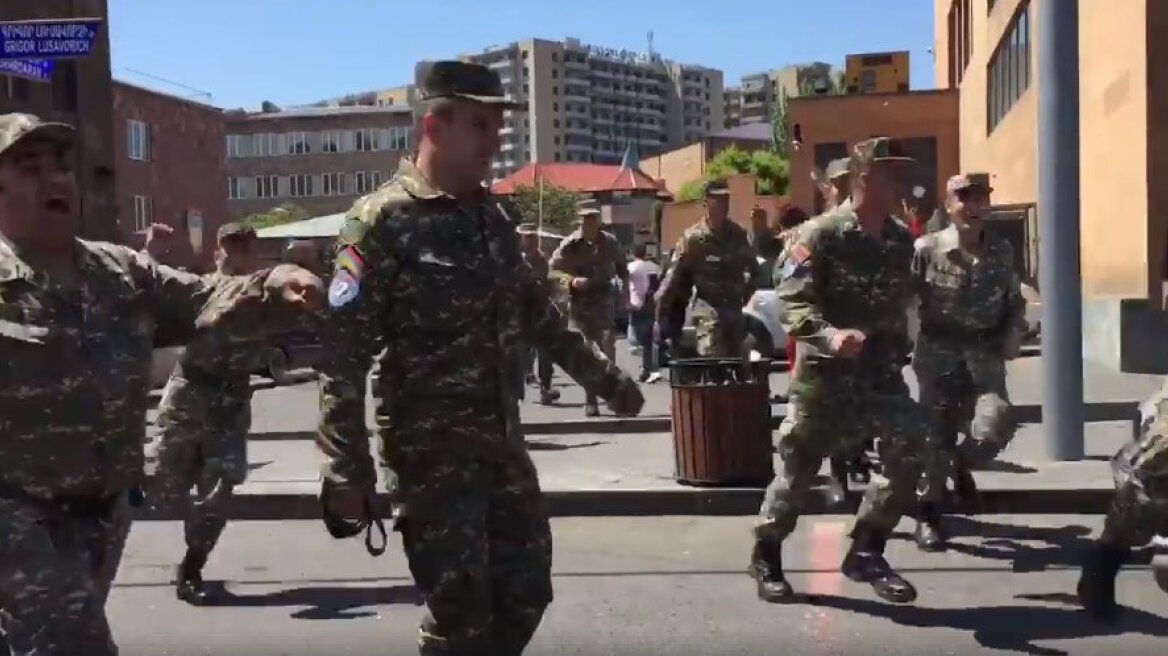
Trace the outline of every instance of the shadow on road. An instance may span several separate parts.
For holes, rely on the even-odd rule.
[[[574,449],[586,448],[609,444],[609,442],[601,441],[597,441],[575,444],[564,444],[552,442],[534,441],[529,440],[525,442],[528,449],[534,451],[562,451]]]
[[[1092,531],[1089,527],[1078,525],[1054,527],[1036,527],[992,522],[960,516],[948,516],[944,518],[944,526],[954,540],[950,541],[950,549],[959,553],[980,558],[1012,562],[1013,572],[1042,572],[1054,567],[1078,567],[1082,553],[1089,543],[1088,538]],[[970,542],[959,541],[958,538],[971,538]],[[905,539],[911,539],[909,535],[901,533]]]
[[[1065,607],[1039,606],[993,606],[973,608],[936,609],[913,606],[898,606],[876,601],[822,595],[808,596],[808,602],[812,605],[884,618],[905,627],[958,629],[970,632],[981,647],[994,650],[1010,651],[1038,656],[1069,656],[1067,651],[1039,646],[1034,642],[1064,640],[1131,633],[1138,633],[1155,637],[1168,637],[1168,619],[1138,609],[1126,608],[1123,619],[1115,625],[1104,625],[1092,622],[1077,608],[1077,603],[1070,594],[1045,594],[1041,595],[1017,595],[1015,599],[1059,603]]]
[[[377,615],[375,610],[357,610],[384,605],[410,604],[420,606],[422,601],[416,589],[410,585],[395,585],[371,587],[333,586],[302,587],[261,594],[238,594],[228,590],[223,582],[206,582],[215,601],[212,605],[219,607],[301,607],[290,614],[292,618],[312,620],[352,619]]]

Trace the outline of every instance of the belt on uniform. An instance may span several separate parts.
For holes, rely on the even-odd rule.
[[[921,322],[920,333],[926,337],[937,341],[979,346],[995,343],[1001,339],[1001,330],[996,327],[987,329],[975,329],[957,325],[929,322]]]
[[[62,518],[107,517],[111,515],[116,507],[121,493],[98,497],[79,495],[54,495],[48,498],[35,495],[16,485],[0,483],[0,499],[7,499],[30,504],[42,509],[51,515]]]

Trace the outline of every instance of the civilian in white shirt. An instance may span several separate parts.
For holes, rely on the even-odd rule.
[[[639,378],[640,382],[652,382],[659,377],[657,370],[655,317],[653,296],[660,281],[661,269],[656,263],[648,259],[646,246],[642,244],[634,248],[634,259],[628,268],[630,322],[637,342],[642,346],[642,370]]]

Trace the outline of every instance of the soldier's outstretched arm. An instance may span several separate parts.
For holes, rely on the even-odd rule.
[[[560,287],[565,293],[570,291],[571,281],[580,274],[574,261],[566,249],[569,243],[566,238],[556,248],[548,261],[549,272],[548,279]]]
[[[1003,318],[1004,330],[1003,340],[1005,355],[1010,358],[1015,357],[1023,341],[1028,330],[1028,323],[1026,317],[1026,301],[1022,293],[1022,287],[1021,278],[1013,267],[1013,250],[1009,243],[1004,243],[1003,261],[1010,267],[1006,291],[1005,314]]]
[[[683,300],[688,301],[692,286],[692,277],[689,273],[690,261],[692,257],[689,253],[688,239],[683,235],[676,244],[672,260],[658,290],[655,298],[656,306],[657,322],[661,323],[668,318],[678,302]]]
[[[830,350],[830,342],[835,329],[824,317],[822,292],[826,271],[826,262],[821,250],[821,229],[812,224],[806,224],[788,250],[786,260],[777,276],[776,297],[780,300],[778,318],[786,334],[800,341],[804,341],[821,350]]]
[[[324,355],[318,368],[320,385],[320,421],[316,442],[325,459],[323,475],[330,483],[370,488],[376,484],[376,471],[370,451],[368,430],[365,423],[365,403],[368,377],[374,357],[383,349],[391,287],[399,269],[393,250],[390,219],[376,209],[369,215],[350,215],[337,245],[334,269],[329,285],[328,306],[322,317],[321,341],[324,346]]]
[[[569,327],[567,320],[552,301],[547,288],[524,260],[517,263],[521,270],[518,278],[523,286],[520,296],[522,304],[521,313],[524,331],[535,346],[543,348],[559,366],[584,388],[607,400],[611,399],[620,384],[627,378],[619,368],[603,354],[595,344],[589,341],[579,332]]]
[[[303,309],[289,305],[275,285],[301,269],[284,265],[241,276],[199,275],[160,264],[147,254],[121,246],[113,246],[110,255],[121,260],[143,291],[157,321],[168,326],[181,327],[192,335],[196,328],[213,328],[221,332],[250,337],[260,336],[279,329],[282,321]],[[301,283],[308,285],[316,278],[304,270]]]

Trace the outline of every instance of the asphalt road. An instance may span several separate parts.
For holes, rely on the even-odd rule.
[[[1098,529],[1098,516],[992,516],[955,522],[958,548],[945,554],[922,554],[902,539],[890,545],[890,558],[921,590],[915,607],[894,607],[880,601],[865,587],[842,579],[835,570],[846,548],[847,517],[821,516],[804,520],[786,548],[792,584],[810,596],[806,603],[778,606],[758,602],[744,570],[749,548],[750,518],[641,518],[555,520],[556,599],[527,654],[537,655],[672,654],[766,655],[883,654],[902,656],[985,654],[1162,654],[1168,632],[1168,599],[1155,586],[1146,568],[1133,568],[1121,574],[1121,601],[1129,607],[1128,617],[1115,628],[1092,624],[1076,607],[1071,596],[1077,574],[1069,565],[1085,536]],[[414,654],[415,625],[422,612],[395,539],[384,557],[371,560],[357,541],[334,542],[317,522],[243,523],[231,525],[208,570],[208,577],[229,579],[230,596],[225,607],[190,608],[174,600],[168,581],[181,544],[181,527],[172,523],[138,522],[108,609],[124,655],[225,655]]]

